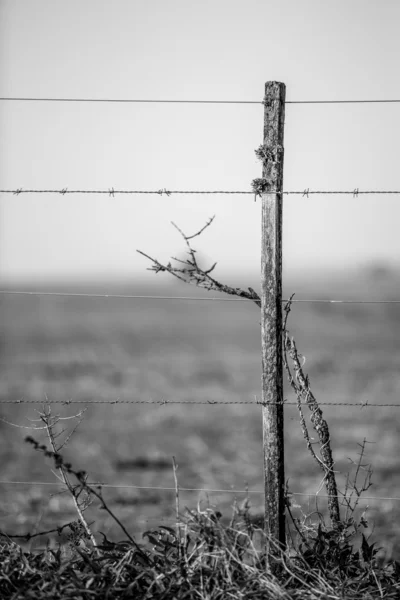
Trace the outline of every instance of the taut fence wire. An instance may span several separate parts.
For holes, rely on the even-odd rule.
[[[0,295],[44,296],[65,297],[100,298],[109,299],[143,299],[166,300],[212,301],[223,302],[249,302],[250,300],[246,298],[242,298],[234,299],[230,298],[187,296],[167,296],[116,294],[82,293],[68,292],[39,291],[18,290],[0,290]],[[302,303],[359,304],[400,304],[400,300],[352,300],[330,299],[292,299],[291,303]],[[284,299],[281,303],[286,303],[290,300]]]
[[[117,489],[129,489],[142,490],[165,491],[176,491],[176,487],[146,486],[139,486],[127,484],[107,484],[100,482],[87,482],[88,485],[97,486],[104,488]],[[237,489],[192,488],[188,488],[179,486],[179,492],[205,492],[223,494],[223,493],[244,494],[263,494],[265,490]],[[0,480],[0,485],[30,485],[53,486],[58,486],[65,487],[64,482],[22,481],[16,481]],[[328,498],[329,496],[324,494],[314,493],[294,492],[290,491],[287,496],[300,496],[309,497]],[[363,496],[359,496],[359,500],[375,500],[400,501],[400,497]],[[343,494],[338,494],[337,498],[344,498]]]
[[[34,399],[22,399],[13,400],[1,400],[0,404],[60,404],[64,405],[75,404],[85,404],[88,406],[94,404],[130,404],[153,405],[165,406],[170,404],[201,405],[227,405],[268,406],[284,406],[289,405],[298,406],[298,402],[292,402],[288,401],[280,402],[263,402],[258,400],[252,401],[224,401],[202,400],[185,401],[177,400],[128,400],[124,399],[108,400],[74,400],[70,399],[66,400],[52,400],[44,399],[40,400]],[[377,403],[361,402],[357,403],[341,402],[318,402],[318,405],[331,406],[355,406],[359,408],[372,407],[400,407],[400,403]],[[0,422],[5,420],[0,417]]]
[[[13,101],[36,102],[62,102],[102,103],[139,103],[194,104],[238,104],[261,105],[265,104],[263,100],[254,101],[250,100],[206,100],[174,99],[124,99],[102,98],[60,98],[38,97],[0,97],[0,101]],[[400,103],[400,99],[364,99],[358,100],[286,100],[284,104],[346,104],[383,103]]]

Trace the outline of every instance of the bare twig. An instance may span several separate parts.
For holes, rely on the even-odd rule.
[[[75,476],[79,483],[78,486],[86,490],[90,494],[96,497],[101,502],[101,508],[105,510],[112,517],[122,530],[136,550],[146,562],[147,564],[151,564],[152,562],[150,558],[141,548],[127,530],[123,524],[107,505],[102,496],[101,486],[98,486],[97,489],[87,483],[87,474],[84,470],[76,471],[73,469],[70,463],[64,461],[63,457],[58,452],[50,451],[47,448],[44,444],[40,444],[30,436],[27,436],[24,440],[33,445],[35,449],[41,451],[45,456],[53,459],[57,469],[63,467],[66,472]]]
[[[85,532],[86,536],[91,542],[96,549],[97,543],[84,515],[84,512],[91,503],[90,495],[88,495],[82,499],[79,498],[83,489],[72,484],[62,463],[56,467],[60,474],[60,479],[65,485],[72,497],[81,524]],[[44,408],[43,413],[40,414],[40,418],[46,428],[48,438],[54,454],[57,454],[66,442],[57,446],[56,443],[56,439],[61,433],[54,430],[60,419],[60,416],[52,416],[50,406]],[[67,442],[71,439],[68,435]],[[81,421],[80,420],[75,428],[79,425]]]
[[[179,487],[177,473],[178,466],[176,462],[174,455],[172,458],[173,466],[173,470],[175,486],[175,499],[176,521],[176,529],[177,533],[178,553],[180,559],[182,552],[181,535],[180,511],[179,502]]]
[[[358,506],[361,495],[369,489],[372,485],[372,468],[370,464],[363,464],[363,461],[365,453],[366,444],[373,442],[369,442],[364,438],[363,443],[359,445],[361,449],[357,463],[351,459],[349,459],[351,463],[356,465],[356,470],[352,481],[350,481],[350,473],[347,474],[344,494],[342,503],[346,505],[346,516],[345,521],[351,519],[356,531],[360,528],[352,516]],[[368,523],[365,517],[365,514],[368,508],[368,506],[364,511],[360,519],[360,523],[363,527],[367,527]],[[362,470],[366,473],[361,487],[358,486],[358,480]]]
[[[76,521],[72,521],[56,528],[44,531],[33,533],[29,533],[29,532],[25,534],[13,535],[0,531],[0,535],[10,539],[17,538],[27,541],[29,541],[34,538],[37,537],[51,534],[52,533],[58,533],[59,536],[65,528],[71,527]]]
[[[210,274],[215,268],[217,263],[215,263],[209,268],[204,270],[199,265],[196,258],[196,250],[190,246],[190,240],[199,235],[213,222],[214,216],[207,221],[207,222],[199,231],[190,236],[186,236],[180,228],[174,223],[172,224],[182,236],[188,248],[189,259],[183,260],[171,257],[183,267],[173,266],[170,262],[163,264],[156,259],[139,250],[136,251],[154,263],[148,270],[154,271],[155,273],[164,272],[168,272],[175,277],[184,282],[211,291],[216,291],[248,299],[254,302],[260,309],[261,305],[261,301],[260,297],[250,286],[247,291],[240,288],[234,288],[224,284],[213,278]]]

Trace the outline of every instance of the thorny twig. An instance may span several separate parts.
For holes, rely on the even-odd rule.
[[[84,515],[84,511],[90,506],[91,502],[90,494],[82,495],[84,489],[80,486],[74,486],[71,482],[64,465],[61,463],[55,466],[61,475],[57,478],[65,485],[72,497],[80,522],[86,537],[90,540],[93,546],[97,549],[97,544],[94,536],[88,524]],[[40,419],[43,423],[46,429],[49,441],[54,454],[58,454],[61,449],[68,444],[72,433],[59,445],[56,445],[56,438],[60,436],[62,432],[56,432],[55,428],[61,418],[58,416],[52,416],[50,406],[46,406],[41,414],[39,413]],[[79,421],[73,430],[74,432],[81,422],[81,417],[83,410],[79,415]]]
[[[11,539],[21,539],[27,541],[27,542],[36,537],[47,535],[54,533],[58,533],[58,535],[61,535],[62,531],[67,528],[71,528],[76,521],[72,521],[66,524],[59,526],[54,529],[33,533],[20,534],[16,535],[14,534],[10,534],[0,531],[0,536]]]
[[[350,518],[356,532],[360,526],[357,526],[352,516],[358,506],[361,495],[371,487],[372,469],[370,464],[363,464],[363,460],[365,453],[365,447],[368,442],[364,437],[363,443],[359,445],[361,449],[357,463],[349,458],[349,459],[352,464],[356,464],[356,471],[352,482],[350,482],[350,473],[348,472],[346,477],[345,488],[343,495],[343,503],[346,507],[346,512],[345,521],[348,522]],[[365,527],[368,527],[368,522],[365,516],[368,506],[367,506],[360,519],[360,524]],[[360,489],[358,485],[358,479],[361,471],[365,471],[365,477]],[[347,493],[351,487],[350,495]],[[353,498],[355,494],[355,500],[351,503]]]
[[[324,480],[328,495],[328,506],[330,518],[333,526],[337,526],[340,522],[340,514],[337,485],[334,468],[334,464],[331,447],[329,429],[322,412],[310,388],[308,376],[304,374],[295,342],[293,336],[291,339],[287,328],[287,321],[291,306],[293,294],[284,308],[285,314],[283,326],[283,362],[288,378],[290,384],[295,393],[298,400],[298,406],[303,434],[311,454],[324,473]],[[312,446],[302,410],[302,404],[307,404],[311,412],[310,420],[319,438],[321,459],[317,456]],[[287,355],[289,355],[293,363],[295,374],[293,375],[288,364]]]
[[[43,426],[33,425],[25,426],[12,423],[5,421],[9,424],[15,427],[31,429],[36,431],[44,429],[46,430],[50,444],[55,454],[68,445],[70,438],[82,421],[82,416],[87,409],[81,410],[78,414],[67,417],[52,416],[50,406],[44,405],[43,412],[37,411],[40,419],[32,419],[31,422],[39,421],[43,423]],[[79,489],[79,486],[73,486],[70,481],[63,465],[57,466],[60,476],[55,474],[58,480],[65,485],[72,497],[76,508],[84,537],[91,540],[94,547],[97,546],[96,541],[87,522],[83,513],[90,506],[91,502],[90,495],[80,498],[83,489]],[[55,441],[64,433],[64,429],[56,431],[56,427],[60,421],[70,420],[68,419],[78,419],[77,423],[69,435],[58,446]],[[56,530],[60,535],[64,528],[69,527],[72,532],[76,524],[76,520],[66,525],[59,527],[55,530],[35,533],[29,533],[19,536],[7,536],[10,537],[20,537],[28,541],[35,537],[48,534]]]
[[[213,216],[207,221],[206,225],[197,232],[190,236],[186,236],[176,224],[171,224],[177,229],[184,239],[188,249],[189,258],[185,261],[172,257],[172,259],[184,266],[180,267],[172,266],[171,261],[166,265],[161,263],[156,259],[139,250],[137,252],[149,259],[154,264],[148,270],[153,271],[157,273],[165,271],[182,281],[205,289],[211,292],[211,290],[225,293],[254,301],[259,308],[261,307],[261,300],[259,296],[250,286],[247,291],[241,289],[228,286],[218,281],[210,275],[218,263],[214,263],[208,270],[203,270],[199,265],[196,258],[196,251],[191,246],[189,241],[203,232],[206,228],[210,226],[215,217]]]
[[[113,512],[103,499],[100,485],[96,488],[87,483],[87,473],[83,470],[75,471],[70,463],[64,461],[62,455],[57,452],[51,451],[43,444],[39,444],[35,439],[28,435],[24,440],[33,445],[34,449],[42,452],[45,456],[53,459],[57,469],[63,468],[66,473],[74,475],[78,481],[77,489],[84,490],[98,499],[101,504],[101,508],[107,511],[109,515],[113,518],[125,534],[138,553],[147,564],[151,564],[152,562],[149,556],[146,554],[129,533],[123,524]]]

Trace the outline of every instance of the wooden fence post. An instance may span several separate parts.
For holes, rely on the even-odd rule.
[[[284,466],[284,421],[283,404],[279,405],[266,403],[283,403],[282,342],[282,195],[275,191],[282,191],[283,177],[283,149],[285,102],[285,84],[277,82],[266,82],[265,87],[264,110],[263,160],[262,221],[261,278],[261,315],[263,431],[265,494],[266,565],[272,569],[275,563],[273,559],[274,546],[278,543],[283,550],[285,547],[285,489]]]

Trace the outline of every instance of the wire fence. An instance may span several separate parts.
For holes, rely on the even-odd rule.
[[[197,194],[258,195],[253,191],[241,190],[168,190],[164,188],[156,190],[119,190],[112,187],[104,190],[88,189],[83,190],[63,188],[59,189],[25,189],[20,187],[13,189],[0,189],[0,193],[16,195],[27,194],[101,194],[110,196],[123,195],[153,194],[170,196],[174,194]],[[255,398],[254,402],[244,401],[218,401],[206,400],[200,401],[119,399],[115,400],[75,400],[71,399],[62,401],[36,400],[22,398],[15,400],[2,400],[0,404],[45,404],[143,404],[164,406],[168,404],[211,405],[275,405],[280,404],[298,406],[298,402],[286,402],[281,403],[263,402]],[[1,97],[0,101],[37,102],[128,103],[168,103],[205,104],[252,104],[263,105],[265,101],[235,100],[189,100],[85,98],[50,98],[28,97]],[[239,299],[208,297],[139,295],[119,294],[99,294],[18,290],[0,290],[0,295],[46,296],[99,298],[203,301],[244,302],[249,299]],[[305,198],[314,195],[350,195],[356,198],[360,195],[399,195],[400,190],[361,190],[357,188],[350,190],[312,190],[308,189],[292,191],[268,192],[285,195],[300,195]],[[369,100],[287,100],[285,104],[313,104],[400,103],[400,99],[373,99]],[[400,300],[365,300],[305,299],[293,299],[292,302],[305,303],[354,304],[400,304]],[[263,494],[265,490],[238,489],[196,488],[178,486],[180,492],[194,492],[242,494]],[[317,402],[321,406],[351,406],[360,408],[379,407],[400,408],[400,403],[340,402]],[[137,490],[168,491],[176,491],[177,487],[143,486],[91,482],[90,485],[116,489],[124,488]],[[65,486],[63,482],[25,481],[0,480],[0,485],[12,485]],[[400,497],[363,496],[358,500],[391,501],[399,501]],[[328,498],[327,495],[317,493],[289,492],[289,496]],[[338,499],[344,496],[338,495]]]

